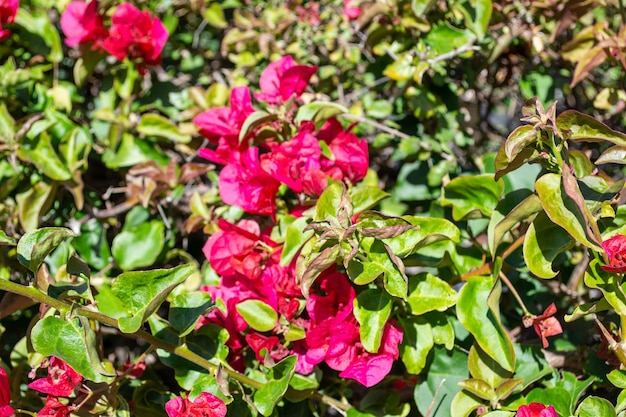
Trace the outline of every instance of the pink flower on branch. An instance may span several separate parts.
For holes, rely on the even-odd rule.
[[[158,65],[162,59],[160,55],[169,35],[159,18],[153,18],[148,11],[141,11],[129,3],[123,3],[118,6],[113,14],[108,38],[104,39],[103,48],[119,60],[127,58],[139,61],[139,70],[145,72],[145,65]]]
[[[245,211],[252,214],[274,215],[276,210],[275,199],[280,184],[276,179],[265,172],[259,163],[258,148],[251,148],[236,156],[222,169],[219,179],[219,192],[224,203],[241,207]]]
[[[354,125],[345,130],[339,121],[335,118],[331,118],[322,127],[318,134],[318,138],[325,141],[328,145],[333,155],[334,160],[322,160],[322,166],[328,173],[332,167],[338,168],[341,172],[341,176],[353,183],[357,183],[363,179],[367,173],[369,165],[369,158],[368,145],[366,140],[360,139],[354,134],[349,131]]]
[[[9,405],[11,400],[11,394],[9,382],[8,377],[6,371],[2,368],[0,368],[0,417],[10,417],[15,415],[15,410]]]
[[[0,0],[0,40],[7,38],[11,33],[8,29],[3,29],[3,24],[13,23],[17,14],[19,6],[19,0]]]
[[[536,316],[531,315],[523,317],[523,325],[528,328],[528,327],[533,326],[536,332],[541,339],[543,348],[547,348],[549,344],[547,337],[557,335],[563,332],[562,328],[558,320],[554,317],[552,317],[557,311],[555,304],[551,303],[546,309],[543,314]]]
[[[310,131],[301,131],[294,136],[291,140],[275,145],[271,147],[271,152],[261,156],[261,165],[264,171],[286,185],[295,192],[299,193],[303,191],[303,183],[306,174],[311,171],[320,169],[321,148],[317,139]]]
[[[91,2],[75,1],[69,3],[62,15],[60,20],[61,28],[66,37],[65,42],[68,46],[73,47],[87,43],[93,43],[93,49],[101,48],[104,40],[109,34],[108,30],[104,27],[102,17],[98,12],[98,5],[96,0],[89,1]]]
[[[291,56],[286,56],[269,64],[261,75],[259,82],[260,83],[261,93],[256,93],[255,96],[258,100],[273,105],[283,104],[293,96],[298,99],[309,84],[310,79],[317,70],[317,66],[296,65]]]
[[[602,269],[608,272],[617,273],[622,273],[626,272],[626,236],[618,234],[602,242],[602,246],[608,259],[609,265],[601,266]]]
[[[74,391],[81,383],[83,378],[66,363],[62,360],[56,357],[51,357],[47,365],[48,371],[47,377],[38,379],[29,384],[28,388],[54,396],[66,397],[71,395]]]
[[[553,406],[547,406],[543,404],[539,403],[531,403],[527,405],[523,405],[518,408],[516,416],[519,417],[558,417],[557,413]]]
[[[177,397],[169,401],[165,405],[165,409],[168,417],[225,417],[227,410],[225,403],[219,397],[207,392],[203,392],[192,401],[187,397],[183,398]]]
[[[233,151],[245,151],[247,148],[247,142],[243,141],[239,143],[239,135],[242,127],[247,117],[254,112],[251,102],[251,97],[248,87],[244,86],[232,88],[230,99],[230,107],[220,107],[207,110],[196,116],[193,120],[194,124],[200,128],[200,133],[208,139],[212,143],[218,145],[217,149],[213,150],[206,148],[200,149],[199,154],[202,157],[216,163],[227,164],[230,156]]]
[[[215,271],[221,275],[231,275],[238,273],[243,275],[252,280],[259,278],[263,271],[265,264],[271,255],[269,249],[278,246],[266,236],[262,236],[257,222],[250,220],[241,220],[236,226],[224,220],[219,220],[219,226],[221,230],[213,234],[204,246],[203,251]]]
[[[44,407],[37,413],[37,417],[69,417],[74,409],[74,406],[61,403],[56,397],[52,396],[48,396],[46,399],[46,403]]]

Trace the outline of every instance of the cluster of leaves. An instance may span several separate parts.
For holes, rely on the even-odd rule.
[[[626,346],[621,339],[626,316],[623,276],[626,271],[626,213],[623,194],[626,135],[611,127],[622,123],[625,9],[598,1],[395,0],[370,2],[355,0],[220,2],[0,0],[0,316],[0,416],[94,414],[152,416],[223,415],[471,416],[626,416]],[[565,110],[552,101],[560,94]]]

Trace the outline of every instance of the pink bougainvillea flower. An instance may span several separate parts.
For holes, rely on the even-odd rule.
[[[0,40],[7,38],[11,33],[8,29],[3,29],[3,25],[9,23],[13,23],[17,14],[19,6],[19,0],[0,0]]]
[[[558,320],[554,317],[552,317],[557,311],[555,304],[551,303],[546,309],[543,314],[536,316],[529,315],[523,318],[523,323],[525,327],[533,326],[536,332],[540,337],[542,342],[543,348],[547,348],[549,344],[546,337],[557,335],[563,332],[562,328]]]
[[[65,43],[72,48],[78,45],[92,42],[94,49],[102,47],[102,43],[109,34],[107,29],[104,27],[102,17],[98,12],[98,5],[96,0],[91,0],[90,2],[76,1],[69,3],[62,15],[60,20],[61,28],[66,38]]]
[[[0,417],[9,417],[15,415],[15,411],[10,405],[11,398],[10,387],[8,377],[6,371],[2,368],[0,368]]]
[[[82,376],[73,370],[69,365],[59,358],[51,357],[47,366],[48,370],[48,374],[46,378],[41,378],[34,381],[28,385],[28,388],[54,396],[59,396],[63,397],[71,395],[75,389],[82,381]]]
[[[230,99],[230,107],[222,107],[210,109],[203,112],[196,116],[193,120],[194,124],[200,128],[200,133],[208,139],[211,143],[219,145],[216,150],[205,148],[199,150],[199,155],[213,162],[224,164],[228,164],[232,150],[243,151],[247,150],[247,141],[239,141],[240,131],[247,117],[254,112],[251,102],[251,97],[248,87],[244,86],[232,88]]]
[[[306,341],[308,348],[306,355],[306,361],[311,364],[315,365],[325,361],[331,368],[339,371],[343,371],[356,359],[359,352],[360,338],[359,331],[356,321],[353,316],[350,320],[342,320],[334,318],[329,318],[309,330],[306,334]]]
[[[169,417],[225,417],[227,410],[225,403],[218,397],[210,393],[203,392],[192,401],[187,398],[176,397],[165,404],[165,408],[166,412]]]
[[[265,355],[269,354],[272,359],[279,361],[289,355],[289,350],[280,344],[279,338],[275,336],[271,336],[267,337],[257,333],[252,333],[245,336],[246,341],[250,347],[255,353],[258,360],[263,361]]]
[[[370,387],[380,382],[391,370],[393,363],[399,356],[399,346],[403,338],[403,333],[401,328],[392,320],[386,323],[384,330],[380,347],[378,353],[371,353],[362,349],[356,359],[352,361],[348,367],[339,374],[340,377],[354,379],[366,387]]]
[[[310,79],[317,70],[317,66],[296,65],[291,56],[286,56],[269,64],[261,75],[259,83],[260,83],[261,93],[256,93],[255,96],[259,101],[265,102],[271,105],[276,105],[284,103],[293,96],[299,98],[309,83]]]
[[[104,40],[103,45],[104,49],[119,60],[127,58],[140,61],[139,70],[145,73],[145,65],[157,65],[162,60],[160,55],[169,35],[159,18],[153,18],[148,11],[141,11],[129,3],[122,3],[116,9],[112,16],[109,37]]]
[[[286,185],[295,192],[299,193],[303,191],[303,182],[305,174],[310,171],[320,169],[321,148],[317,139],[310,131],[300,131],[291,140],[272,146],[272,151],[261,156],[261,165],[264,171]]]
[[[245,211],[251,214],[275,215],[275,199],[280,183],[261,168],[258,155],[258,148],[253,147],[242,153],[235,158],[221,170],[219,178],[219,192],[224,204],[239,206]]]
[[[334,158],[333,160],[322,161],[322,167],[328,174],[332,167],[338,168],[341,172],[341,179],[345,178],[351,182],[356,183],[362,180],[367,173],[369,162],[369,158],[368,145],[366,140],[360,139],[354,134],[350,132],[351,125],[346,131],[336,118],[331,118],[325,123],[317,134],[318,138],[325,141],[329,146]]]
[[[311,288],[310,295],[306,302],[306,309],[314,325],[320,323],[329,318],[333,317],[343,321],[352,315],[354,301],[356,297],[356,293],[345,274],[335,271],[334,267],[323,272],[317,280],[317,284]]]
[[[618,234],[602,242],[602,246],[608,258],[609,265],[600,267],[607,272],[620,273],[626,272],[626,236]]]
[[[213,234],[208,240],[203,248],[203,251],[213,269],[220,275],[231,275],[239,273],[251,279],[257,279],[262,274],[263,260],[264,252],[254,251],[260,240],[260,229],[258,223],[252,220],[242,220],[236,226],[224,220],[220,220],[218,224],[221,230]]]
[[[519,417],[558,417],[557,413],[553,406],[547,406],[543,404],[539,403],[531,403],[527,405],[523,405],[518,408],[516,416]]]
[[[57,397],[51,396],[46,397],[46,403],[44,407],[37,414],[38,417],[69,417],[74,409],[75,407],[71,405],[66,405],[58,401]]]
[[[350,20],[355,20],[359,18],[362,12],[362,8],[360,7],[355,7],[355,3],[359,4],[358,3],[358,2],[354,0],[344,0],[344,4],[343,11],[345,16]]]

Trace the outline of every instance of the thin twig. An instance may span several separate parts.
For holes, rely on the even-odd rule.
[[[530,314],[530,313],[524,303],[519,294],[506,275],[501,271],[499,271],[499,276],[500,278],[505,284],[509,289],[520,306],[523,310],[525,316]]]

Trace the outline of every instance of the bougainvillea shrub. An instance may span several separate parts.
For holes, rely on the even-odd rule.
[[[614,417],[626,415],[626,349],[622,337],[625,320],[626,220],[623,167],[626,145],[623,35],[626,19],[622,2],[578,1],[274,1],[0,1],[0,416],[233,416]]]

